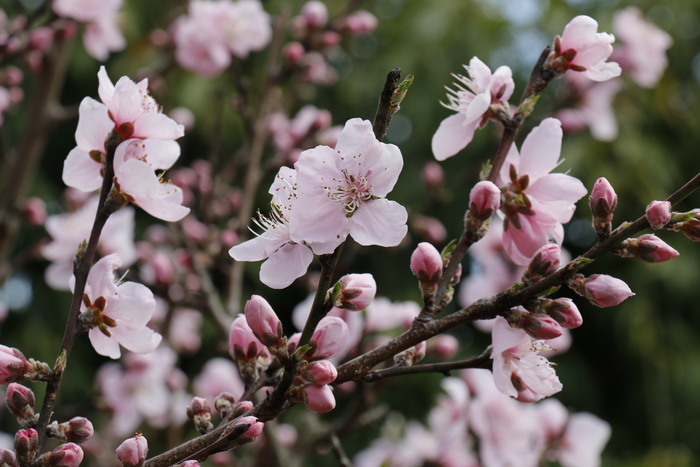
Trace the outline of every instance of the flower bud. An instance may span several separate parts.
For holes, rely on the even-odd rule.
[[[607,275],[595,274],[585,278],[582,274],[577,274],[566,281],[570,288],[590,301],[594,304],[601,307],[606,307],[615,306],[631,296],[635,295],[624,281]]]
[[[32,428],[28,428],[30,429],[18,430],[15,435],[14,444],[16,456],[20,463],[27,463],[33,459],[38,447],[38,432]]]
[[[677,213],[673,215],[673,224],[669,226],[670,230],[679,231],[683,233],[691,240],[696,242],[700,241],[700,209],[696,209],[686,213]],[[675,219],[679,217],[679,221]]]
[[[249,326],[245,315],[239,314],[232,324],[229,339],[229,353],[237,363],[250,361],[260,355],[263,351],[264,347],[256,337],[252,330]]]
[[[441,166],[441,165],[434,161],[432,161],[425,164],[422,170],[422,177],[426,184],[430,187],[436,187],[440,185],[444,180],[444,171]]]
[[[301,16],[305,19],[306,25],[309,29],[319,29],[325,26],[328,20],[328,11],[326,6],[323,2],[314,0],[306,3],[302,6]]]
[[[286,44],[283,51],[284,56],[289,64],[294,65],[299,63],[305,54],[305,50],[303,45],[299,42],[291,42]]]
[[[377,18],[369,12],[364,10],[357,10],[357,11],[347,16],[345,20],[343,29],[345,33],[352,35],[367,34],[375,30],[378,24]]]
[[[451,334],[440,334],[438,335],[428,341],[428,348],[427,350],[430,354],[442,359],[449,359],[455,356],[459,349],[459,340]]]
[[[417,363],[425,357],[426,353],[427,345],[425,340],[414,346],[399,353],[394,356],[394,362],[396,366],[404,367],[411,366]]]
[[[338,373],[334,365],[329,360],[318,360],[320,361],[311,362],[303,371],[302,376],[305,380],[317,385],[326,385],[332,383],[336,378]]]
[[[262,432],[264,427],[264,423],[258,421],[257,417],[250,416],[239,418],[235,423],[234,426],[238,426],[244,424],[250,425],[248,429],[241,435],[240,439],[245,442],[249,442],[255,440]]]
[[[624,257],[632,257],[640,259],[646,262],[652,263],[663,262],[679,256],[679,252],[674,249],[664,242],[654,234],[644,234],[639,237],[628,239],[621,243],[619,247],[613,252]]]
[[[282,324],[274,311],[267,301],[262,297],[254,294],[246,304],[244,309],[246,322],[258,340],[267,346],[280,346],[283,335]]]
[[[308,408],[317,413],[326,413],[334,409],[336,405],[336,402],[331,387],[327,385],[311,385],[303,388],[303,394],[304,402]]]
[[[89,440],[94,435],[94,429],[92,423],[87,418],[81,417],[74,417],[74,418],[59,425],[59,427],[65,434],[65,440],[78,444],[81,444]]]
[[[16,459],[15,453],[9,450],[4,449],[0,449],[0,467],[20,467]]]
[[[79,466],[83,459],[84,455],[83,451],[77,444],[71,443],[67,443],[59,446],[50,453],[46,460],[46,467],[75,467]]]
[[[376,282],[371,274],[350,274],[343,276],[332,290],[333,300],[334,307],[354,311],[363,310],[369,306],[374,299],[376,292]]]
[[[429,243],[425,242],[420,242],[412,254],[410,261],[411,270],[418,278],[425,297],[425,290],[432,291],[434,295],[438,282],[441,277],[443,268],[443,260],[437,249]]]
[[[206,434],[214,428],[211,422],[211,408],[209,403],[206,399],[199,397],[193,397],[186,410],[186,414],[189,420],[193,422],[197,430],[202,434]]]
[[[37,226],[43,225],[47,217],[46,205],[42,199],[35,197],[31,197],[26,200],[23,210],[23,214],[30,224]]]
[[[311,338],[310,343],[312,347],[304,357],[308,360],[320,360],[332,358],[344,349],[349,331],[347,325],[341,318],[333,316],[325,316],[319,323]]]
[[[560,324],[553,318],[545,314],[533,313],[524,313],[519,325],[519,327],[527,332],[532,338],[545,340],[558,337],[562,335],[562,330]]]
[[[500,207],[501,195],[500,189],[492,182],[484,180],[477,183],[470,192],[470,213],[471,217],[482,220],[490,218]]]
[[[541,299],[539,309],[553,318],[564,328],[573,329],[580,326],[583,322],[582,317],[580,312],[572,300],[568,298],[559,298],[554,300],[546,299]]]
[[[593,217],[593,226],[599,237],[607,238],[611,230],[611,224],[613,217],[613,213],[617,204],[617,196],[613,188],[605,178],[601,177],[596,181],[591,193],[589,200],[589,204]]]
[[[657,230],[662,229],[671,219],[671,203],[668,201],[653,201],[647,206],[645,215],[652,229]]]
[[[0,384],[5,384],[19,381],[25,379],[25,375],[30,369],[30,363],[18,349],[0,345]]]
[[[5,396],[5,402],[7,407],[18,420],[22,427],[33,426],[32,422],[35,422],[39,419],[34,415],[35,397],[32,391],[27,387],[17,383],[9,383]]]
[[[122,463],[123,467],[140,467],[144,464],[148,449],[148,443],[145,437],[138,433],[137,435],[124,441],[116,450],[116,454],[118,458]]]
[[[537,251],[530,262],[522,277],[522,281],[527,284],[531,284],[539,281],[550,274],[554,272],[559,268],[561,257],[561,248],[556,243],[546,244]]]
[[[198,461],[194,460],[189,460],[179,464],[178,463],[176,467],[201,467],[200,463]]]

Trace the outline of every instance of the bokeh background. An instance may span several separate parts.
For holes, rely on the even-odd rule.
[[[565,136],[562,155],[566,160],[561,169],[582,180],[589,190],[598,177],[606,176],[620,196],[614,222],[637,219],[651,200],[663,199],[698,172],[700,139],[700,3],[691,0],[645,1],[573,0],[374,0],[361,3],[381,20],[374,34],[349,38],[330,60],[340,76],[336,85],[304,88],[299,101],[332,111],[334,125],[353,117],[372,119],[386,72],[397,66],[416,77],[385,140],[400,146],[405,160],[405,169],[391,197],[408,207],[411,214],[434,216],[445,225],[448,240],[459,236],[470,189],[477,180],[481,165],[495,153],[501,129],[492,123],[478,133],[467,149],[442,164],[446,177],[442,200],[432,196],[421,177],[421,168],[433,159],[429,143],[441,120],[452,113],[437,103],[445,98],[444,86],[452,84],[450,73],[464,73],[462,66],[476,55],[493,69],[504,64],[513,69],[518,97],[540,52],[574,15],[585,14],[597,19],[600,31],[610,31],[613,12],[634,4],[650,20],[673,37],[668,69],[655,89],[641,89],[628,78],[613,103],[620,135],[612,142],[595,141],[587,130]],[[564,390],[556,396],[571,409],[591,412],[611,423],[613,434],[603,456],[604,466],[700,466],[700,313],[697,296],[700,279],[700,247],[679,234],[664,231],[659,235],[681,253],[680,257],[661,265],[614,257],[602,258],[585,272],[610,274],[627,282],[637,295],[615,308],[599,309],[577,298],[585,324],[573,332],[573,349],[555,359]],[[70,296],[47,288],[41,281],[47,262],[37,257],[0,288],[0,298],[12,309],[1,330],[0,343],[21,348],[28,355],[51,363],[59,346]],[[181,69],[173,69],[155,93],[166,109],[178,106],[190,107],[196,118],[195,128],[180,141],[183,151],[181,166],[209,152],[218,110],[223,101],[223,119],[219,155],[224,160],[239,148],[245,139],[241,121],[229,103],[235,92],[228,74],[209,80]],[[148,40],[150,30],[167,27],[186,7],[186,2],[126,1],[122,26],[130,47],[112,56],[106,65],[111,76],[135,76],[163,66],[163,58]],[[390,250],[347,245],[339,272],[374,272],[379,294],[395,300],[421,300],[407,261],[414,245],[424,237],[414,228],[403,246]],[[61,415],[83,414],[94,407],[94,371],[107,360],[95,354],[86,339],[79,340],[58,402]],[[60,212],[61,173],[64,156],[74,146],[75,120],[54,129],[30,193],[45,200],[51,213]],[[441,375],[402,378],[388,383],[383,401],[409,418],[424,418],[438,392]],[[86,54],[80,42],[74,40],[62,102],[75,105],[86,95],[96,97],[98,63]],[[257,281],[257,263],[247,268],[246,293],[262,293],[288,321],[293,306],[309,292],[298,283],[283,292],[271,291]],[[567,229],[565,245],[574,256],[594,244],[589,210],[584,199]],[[518,137],[518,145],[530,129],[563,105],[564,91],[557,80],[545,92]],[[184,370],[194,375],[207,359],[221,354],[212,327],[206,324],[201,352],[182,359]],[[452,332],[461,341],[460,357],[480,354],[491,338],[467,325]],[[6,144],[28,123],[22,107],[9,115],[0,133]],[[351,456],[379,434],[380,423],[343,440]],[[254,53],[243,65],[254,83],[259,79],[266,52]],[[17,251],[47,235],[40,227],[25,227],[16,246]],[[297,15],[303,1],[264,1],[266,11],[288,10]],[[677,208],[683,212],[700,206],[700,194],[694,194]],[[310,465],[335,465],[332,456],[321,454]],[[4,8],[34,7],[41,2],[16,0]],[[0,426],[11,433],[13,425],[6,412],[0,412]],[[34,77],[28,74],[22,87],[30,100]],[[263,208],[268,202],[264,181],[257,205]],[[344,2],[328,1],[331,14],[341,11]],[[153,221],[139,211],[139,231]],[[291,412],[289,418],[303,417],[301,412]],[[154,442],[163,435],[148,434]]]

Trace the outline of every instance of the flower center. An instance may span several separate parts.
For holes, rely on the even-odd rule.
[[[371,192],[372,187],[369,181],[363,176],[358,177],[347,172],[347,169],[342,169],[343,179],[333,178],[333,181],[338,183],[337,188],[333,189],[327,186],[324,188],[329,198],[338,203],[343,204],[348,217],[349,217],[358,209],[361,204],[374,198]]]

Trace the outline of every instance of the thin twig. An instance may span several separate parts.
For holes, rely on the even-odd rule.
[[[363,377],[363,382],[370,383],[386,378],[411,374],[430,373],[441,373],[446,376],[450,376],[450,372],[459,369],[475,368],[492,369],[491,350],[490,346],[485,353],[475,358],[460,361],[418,365],[405,367],[396,366],[389,368],[371,371]]]
[[[342,467],[353,467],[351,462],[344,450],[337,435],[332,433],[329,437],[333,451],[338,459],[339,463]]]

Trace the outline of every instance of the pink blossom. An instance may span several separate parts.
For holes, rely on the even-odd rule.
[[[366,34],[375,30],[378,24],[377,18],[369,12],[365,10],[358,10],[346,17],[343,26],[344,32],[351,35]]]
[[[215,358],[208,361],[203,368],[201,373],[194,381],[194,392],[199,396],[207,398],[212,404],[215,398],[224,392],[228,392],[232,394],[235,399],[239,399],[244,391],[244,384],[240,377],[238,369],[235,364],[228,359],[222,358]]]
[[[53,240],[42,247],[41,252],[44,257],[52,262],[45,272],[45,280],[52,288],[60,290],[69,290],[69,280],[72,274],[72,261],[79,244],[89,238],[99,199],[95,196],[89,199],[82,207],[75,211],[67,213],[49,216],[46,220],[45,228]],[[138,257],[134,243],[134,209],[128,206],[111,215],[106,223],[98,243],[99,251],[104,255],[118,253],[125,267],[132,265]]]
[[[181,66],[207,76],[215,76],[228,67],[231,61],[231,54],[245,59],[251,51],[262,50],[269,42],[272,36],[270,18],[258,0],[240,0],[233,2],[226,0],[211,1],[203,0],[191,0],[189,7],[189,14],[178,18],[172,26],[172,31],[176,47],[176,59]]]
[[[301,11],[301,16],[305,21],[306,27],[313,29],[318,29],[324,27],[328,20],[328,10],[324,3],[320,1],[315,0],[313,1],[309,1],[304,4]]]
[[[612,44],[616,38],[611,34],[597,32],[598,25],[595,20],[587,16],[577,16],[566,25],[562,35],[555,38],[554,48],[549,58],[549,66],[557,71],[562,73],[569,69],[582,72],[588,78],[595,81],[604,81],[619,76],[621,72],[620,66],[614,62],[605,62],[613,52]]]
[[[492,74],[490,69],[476,57],[472,57],[469,66],[464,65],[469,77],[453,74],[459,83],[455,83],[456,91],[448,88],[448,96],[449,102],[443,106],[458,113],[443,120],[432,139],[432,148],[435,158],[440,161],[447,159],[466,147],[471,141],[477,128],[483,128],[490,118],[494,116],[500,111],[510,114],[508,100],[512,95],[514,88],[511,69],[506,66],[500,67]]]
[[[57,0],[52,3],[52,7],[55,13],[60,16],[73,19],[80,22],[86,23],[86,30],[83,40],[86,51],[93,57],[101,61],[106,61],[111,51],[119,51],[124,49],[126,45],[125,39],[117,25],[118,12],[124,0]]]
[[[145,459],[148,452],[148,444],[147,439],[138,433],[137,435],[124,441],[116,450],[117,457],[124,465],[128,467],[130,466],[135,467],[141,463]]]
[[[398,328],[403,330],[408,329],[413,321],[419,315],[421,308],[419,304],[413,301],[393,302],[384,297],[378,297],[374,301],[366,310],[365,331],[388,331]]]
[[[548,118],[530,132],[523,144],[519,156],[515,145],[512,146],[500,175],[499,184],[507,184],[508,188],[504,195],[506,199],[501,208],[505,215],[503,243],[506,252],[512,261],[521,265],[526,265],[538,249],[553,239],[560,245],[564,237],[562,223],[568,222],[574,214],[575,202],[585,195],[587,190],[579,180],[566,174],[550,173],[559,163],[562,135],[560,122],[553,118]]]
[[[114,271],[122,265],[118,254],[111,254],[99,260],[90,271],[84,293],[85,297],[81,306],[81,312],[92,320],[89,335],[90,340],[97,353],[115,359],[121,357],[120,346],[137,353],[147,353],[153,351],[161,341],[162,336],[145,326],[151,318],[155,309],[155,302],[152,292],[145,286],[132,282],[115,283]],[[73,276],[69,287],[73,290],[75,280]]]
[[[645,216],[652,229],[658,230],[663,228],[671,219],[671,210],[672,204],[668,201],[653,201],[647,206]]]
[[[407,233],[407,213],[404,207],[385,198],[394,186],[403,165],[401,153],[396,146],[379,142],[374,135],[371,122],[352,118],[346,124],[338,140],[335,150],[323,145],[303,152],[296,164],[299,197],[295,205],[296,215],[291,218],[289,226],[292,240],[298,243],[304,241],[311,244],[313,251],[318,254],[332,253],[349,233],[360,245],[397,246]]]
[[[628,7],[615,13],[613,19],[613,29],[619,38],[623,41],[624,45],[616,49],[613,56],[620,64],[625,71],[629,70],[634,81],[640,86],[650,88],[656,85],[661,78],[668,62],[666,55],[666,51],[673,43],[671,36],[652,23],[644,19],[642,12],[637,7]]]
[[[574,107],[560,110],[555,115],[562,123],[564,130],[568,132],[575,132],[589,126],[592,137],[600,141],[612,141],[618,136],[618,125],[613,106],[613,99],[622,88],[622,82],[618,79],[611,79],[602,83],[593,81],[580,74],[567,74],[566,78],[569,84],[570,95],[575,104]]]
[[[493,377],[497,388],[504,394],[519,399],[524,398],[528,401],[538,400],[561,391],[562,385],[546,358],[538,355],[538,351],[551,349],[544,342],[531,338],[524,330],[512,328],[504,318],[497,317],[492,331],[493,345],[492,355],[493,363]]]
[[[270,287],[279,289],[287,287],[297,278],[305,274],[313,258],[313,252],[306,242],[298,240],[293,240],[290,234],[290,222],[297,214],[300,208],[298,199],[297,172],[293,169],[282,166],[268,192],[272,194],[271,211],[267,217],[259,214],[256,224],[264,231],[255,238],[230,248],[229,253],[236,261],[258,261],[267,259],[260,268],[260,278],[262,282]]]
[[[611,429],[608,423],[589,413],[582,412],[571,415],[564,433],[560,441],[560,448],[557,456],[563,467],[598,467],[600,463],[600,455],[610,437]]]
[[[304,403],[313,411],[320,413],[326,413],[334,409],[336,405],[336,402],[331,387],[327,385],[311,385],[305,387],[303,390]]]

